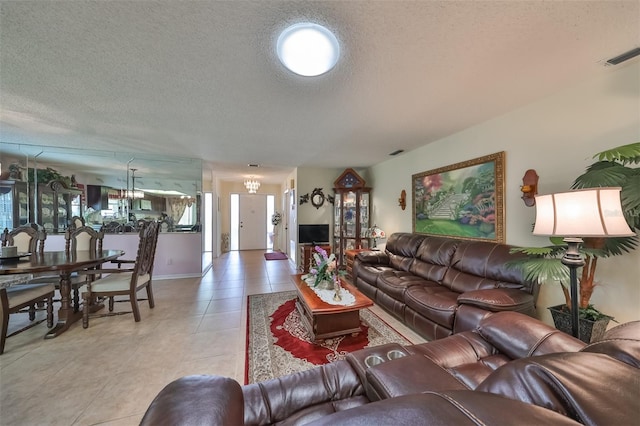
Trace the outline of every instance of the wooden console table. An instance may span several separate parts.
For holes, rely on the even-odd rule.
[[[302,274],[293,276],[297,292],[296,307],[300,315],[303,324],[309,333],[312,341],[348,334],[361,332],[359,310],[373,306],[373,302],[348,282],[341,280],[342,287],[350,292],[355,298],[355,302],[348,306],[329,304],[320,299],[308,284],[301,279]]]

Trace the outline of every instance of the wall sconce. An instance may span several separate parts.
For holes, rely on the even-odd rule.
[[[398,204],[401,208],[404,211],[406,207],[406,191],[404,190],[402,190],[400,196],[400,197],[398,200],[399,204]]]
[[[534,169],[528,169],[523,177],[523,184],[520,189],[523,193],[522,198],[524,202],[527,207],[531,207],[535,205],[535,196],[537,193],[537,189],[539,176],[537,174]]]

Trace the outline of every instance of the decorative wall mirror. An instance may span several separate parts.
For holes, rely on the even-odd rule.
[[[317,209],[318,209],[324,204],[325,198],[325,197],[322,191],[322,188],[316,188],[312,191],[311,196],[311,204]]]

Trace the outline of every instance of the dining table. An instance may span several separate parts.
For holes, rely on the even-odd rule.
[[[71,274],[78,271],[89,270],[116,259],[125,254],[123,250],[111,250],[83,251],[45,251],[41,253],[34,253],[14,261],[0,263],[0,276],[16,274],[40,274],[48,272],[55,272],[59,277],[61,301],[61,306],[58,312],[58,320],[55,326],[46,334],[44,338],[54,338],[65,332],[76,321],[82,318],[82,311],[74,311],[71,298],[72,287],[71,282]]]

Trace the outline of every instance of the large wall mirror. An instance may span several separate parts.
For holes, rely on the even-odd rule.
[[[74,216],[81,216],[89,226],[104,227],[106,232],[136,232],[136,225],[139,220],[161,219],[163,232],[200,232],[200,196],[202,188],[202,165],[199,159],[147,154],[64,148],[22,144],[0,143],[1,162],[0,189],[0,229],[11,228],[31,222],[39,223],[52,233],[64,232]]]

